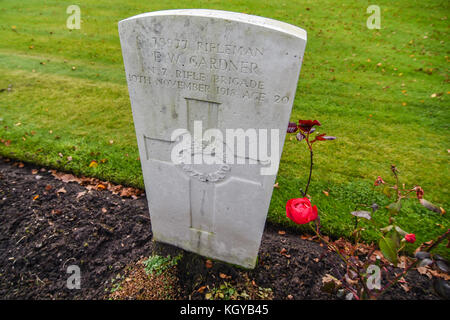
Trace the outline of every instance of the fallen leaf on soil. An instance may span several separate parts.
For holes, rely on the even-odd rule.
[[[50,191],[52,188],[52,186],[50,185],[46,185],[45,189],[46,191]]]
[[[97,187],[98,190],[103,190],[107,189],[106,186],[102,184],[98,184]]]
[[[200,287],[197,291],[199,293],[203,293],[204,291],[207,287],[208,286],[204,286]]]
[[[76,199],[78,199],[85,195],[85,194],[88,192],[85,191],[77,193]]]
[[[348,273],[346,273],[344,277],[346,281],[349,285],[354,285],[358,283],[358,280],[356,279],[354,280],[349,277]]]
[[[409,257],[404,256],[400,256],[399,258],[399,262],[397,266],[398,267],[404,269],[411,263],[410,259],[407,258]]]
[[[62,173],[58,172],[55,170],[51,170],[52,175],[59,180],[60,180],[66,183],[69,182],[76,182],[80,183],[81,181],[81,179],[80,179],[75,176],[71,174]]]
[[[438,271],[439,270],[429,269],[429,274],[435,277],[445,279],[443,280],[449,281],[450,279],[450,275],[446,273]]]
[[[225,279],[229,277],[229,276],[223,273],[219,273],[219,277],[222,279]]]
[[[407,284],[400,284],[400,285],[403,289],[405,292],[409,292],[410,288]]]
[[[387,259],[384,259],[383,255],[380,250],[375,250],[369,258],[370,261],[374,262],[378,259],[382,259],[380,260],[384,261]]]
[[[326,275],[322,277],[322,291],[329,292],[327,293],[332,293],[336,290],[340,288],[342,286],[342,282],[336,278],[329,274],[326,274]]]
[[[212,268],[213,264],[211,260],[206,260],[205,265],[205,267],[209,269],[210,268]]]
[[[58,193],[66,193],[67,192],[63,186],[62,188],[58,189],[57,192]]]
[[[132,197],[130,196],[135,195],[135,189],[133,188],[123,188],[120,193],[120,196],[125,197]]]
[[[94,167],[95,169],[98,165],[99,164],[95,161],[91,161],[91,164],[90,162],[89,167]]]
[[[32,169],[32,171],[31,171],[33,175],[37,174],[38,172],[38,170],[36,169]]]
[[[83,176],[80,178],[70,174],[58,172],[55,170],[49,170],[55,178],[64,182],[76,182],[84,187],[88,190],[97,189],[103,189],[103,187],[111,192],[116,195],[118,194],[123,197],[129,197],[136,198],[144,192],[140,189],[129,187],[125,187],[121,185],[115,185],[109,182],[102,181],[98,179],[85,177]]]
[[[51,212],[51,214],[55,215],[59,215],[63,212],[61,210],[57,209],[53,209]]]
[[[107,209],[103,207],[102,210],[101,208],[102,213],[107,213]]]
[[[282,230],[278,231],[278,234],[280,235],[284,235],[287,233],[284,231],[280,231]]]
[[[307,240],[312,241],[317,237],[315,236],[307,235],[306,233],[306,235],[302,235],[299,237],[303,240]]]
[[[417,270],[420,274],[425,275],[427,275],[431,280],[432,276],[429,272],[429,269],[426,267],[418,267]]]

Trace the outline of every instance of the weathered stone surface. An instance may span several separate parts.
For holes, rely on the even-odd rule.
[[[255,264],[294,98],[306,41],[306,31],[291,25],[265,18],[223,11],[193,9],[162,11],[142,14],[119,22],[119,31],[134,121],[150,211],[154,238],[206,256],[251,268]],[[258,143],[244,142],[246,153],[239,153],[238,146],[227,132],[231,130],[244,129],[234,132],[238,137],[257,135]],[[191,134],[193,143],[198,149],[186,150],[191,144],[181,136],[173,133],[180,129]],[[207,146],[222,146],[224,153],[205,152]],[[222,137],[216,133],[201,135],[208,129],[218,129]],[[174,161],[174,154],[188,156],[181,161]],[[267,141],[261,138],[265,131],[268,137]],[[196,132],[199,122],[202,130]],[[258,148],[254,153],[252,147]]]

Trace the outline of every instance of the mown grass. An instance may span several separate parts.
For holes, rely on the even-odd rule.
[[[373,180],[379,175],[388,180],[392,163],[399,167],[403,181],[410,185],[420,184],[425,190],[425,198],[448,210],[449,105],[448,101],[449,23],[450,5],[449,1],[378,1],[381,11],[381,30],[368,30],[366,25],[368,1],[341,2],[336,0],[316,1],[160,1],[147,3],[140,1],[79,1],[82,18],[82,29],[70,31],[66,28],[66,9],[72,1],[31,1],[23,2],[4,0],[0,4],[0,89],[12,89],[0,91],[0,138],[11,143],[0,143],[0,155],[143,188],[143,184],[117,30],[117,21],[142,12],[179,8],[207,8],[249,13],[281,20],[304,28],[308,33],[308,42],[292,116],[293,121],[300,118],[319,119],[323,125],[320,131],[337,136],[337,140],[316,145],[316,163],[310,195],[319,208],[323,229],[333,236],[349,236],[354,221],[349,214],[357,204],[377,202],[381,205],[389,204],[373,187]],[[285,216],[284,205],[289,198],[300,196],[298,189],[305,185],[309,158],[305,146],[287,137],[278,176],[279,190],[275,188],[268,219],[283,226],[292,226]],[[446,230],[450,225],[447,217],[426,210],[412,199],[404,207],[398,222],[404,230],[417,234],[418,241],[427,241]],[[376,238],[376,231],[369,227],[364,240],[371,241]],[[89,166],[92,160],[108,160],[95,168]],[[387,213],[381,211],[377,214],[382,221],[387,221]],[[441,247],[441,253],[449,254]]]

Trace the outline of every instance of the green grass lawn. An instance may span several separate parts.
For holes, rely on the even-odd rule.
[[[450,121],[448,76],[450,2],[444,0],[416,1],[408,0],[375,2],[381,9],[381,30],[369,30],[366,26],[367,8],[373,1],[253,1],[125,1],[105,0],[78,1],[82,19],[81,30],[66,29],[66,9],[73,1],[1,0],[0,5],[0,89],[12,88],[0,92],[0,138],[8,143],[0,143],[0,155],[142,188],[143,183],[117,29],[119,20],[144,12],[180,8],[204,8],[228,10],[273,18],[299,26],[308,31],[308,42],[291,120],[317,119],[322,122],[321,132],[337,136],[337,140],[316,145],[316,165],[310,195],[319,208],[324,231],[333,236],[348,236],[354,226],[350,212],[360,203],[387,205],[389,201],[373,188],[373,181],[379,175],[390,181],[390,164],[396,164],[401,172],[402,181],[411,185],[420,184],[425,191],[425,198],[449,210],[449,126]],[[277,180],[280,187],[274,191],[268,219],[284,227],[293,225],[285,216],[285,204],[288,199],[300,196],[298,189],[304,186],[307,178],[309,160],[306,146],[287,137]],[[411,199],[404,207],[398,221],[403,229],[417,235],[418,242],[428,241],[450,227],[448,216],[428,211]],[[364,235],[366,241],[373,241],[377,233],[370,228]],[[387,221],[387,211],[383,210],[375,213],[383,223]],[[91,160],[108,159],[95,168],[89,167]],[[440,252],[448,255],[448,250],[441,246]]]

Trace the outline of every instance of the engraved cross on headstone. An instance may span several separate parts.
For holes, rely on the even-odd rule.
[[[190,177],[189,185],[190,211],[190,228],[198,231],[212,233],[214,232],[214,206],[215,182],[219,181],[218,179],[214,180],[200,177],[196,177],[192,170],[189,173],[189,166],[181,166]],[[193,139],[198,139],[198,137],[194,137],[194,121],[201,121],[204,130],[218,128],[218,116],[220,103],[210,101],[187,98],[185,98],[187,110],[187,122],[186,126]],[[145,141],[147,160],[156,160],[166,162],[171,162],[171,152],[175,141],[154,138],[148,137],[144,137]],[[213,165],[200,164],[200,168],[208,170],[207,167],[216,167]],[[201,144],[201,140],[196,142]]]

